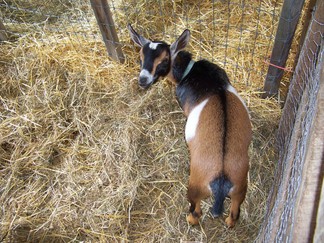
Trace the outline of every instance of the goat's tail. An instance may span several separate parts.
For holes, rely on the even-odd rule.
[[[229,192],[232,187],[232,183],[228,180],[226,176],[222,175],[221,175],[210,183],[211,188],[214,196],[214,204],[212,208],[212,214],[214,217],[218,217],[219,216],[223,213],[224,209],[224,201]]]

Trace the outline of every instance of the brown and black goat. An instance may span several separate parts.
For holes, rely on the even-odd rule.
[[[138,34],[129,24],[128,29],[132,39],[140,48],[141,71],[139,77],[139,87],[147,88],[161,77],[167,77],[175,83],[177,98],[187,118],[185,129],[185,137],[190,153],[190,175],[187,195],[190,203],[189,215],[186,220],[192,225],[198,224],[198,220],[202,213],[200,205],[202,199],[213,195],[215,200],[212,209],[213,217],[222,215],[225,197],[231,197],[230,213],[225,222],[231,228],[239,217],[240,207],[245,198],[247,187],[247,177],[249,166],[248,148],[252,137],[251,124],[247,108],[244,102],[230,83],[226,73],[222,68],[206,60],[193,61],[190,52],[182,51],[188,43],[190,38],[190,30],[185,30],[175,42],[170,45],[162,41],[151,41]]]

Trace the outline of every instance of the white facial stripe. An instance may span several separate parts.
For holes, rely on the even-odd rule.
[[[149,44],[149,48],[154,49],[152,50],[156,50],[156,49],[159,44],[162,44],[160,43],[152,42]]]
[[[228,91],[236,95],[240,100],[244,106],[248,113],[249,113],[248,109],[244,101],[241,97],[237,92],[235,88],[229,84],[228,83],[227,89]]]
[[[198,128],[199,118],[201,113],[208,101],[208,99],[207,99],[203,101],[198,105],[194,108],[193,108],[188,117],[185,128],[185,138],[187,142],[188,142],[195,137],[197,126]]]
[[[153,76],[150,72],[145,69],[142,69],[139,76],[140,78],[142,77],[146,77],[147,79],[147,83],[145,84],[151,84],[149,83],[153,82]]]
[[[153,79],[153,77],[151,73],[147,70],[146,69],[142,69],[140,73],[140,77],[147,77],[149,79]]]

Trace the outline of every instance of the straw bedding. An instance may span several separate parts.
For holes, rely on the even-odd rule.
[[[222,218],[214,220],[209,212],[212,201],[207,198],[202,205],[204,213],[200,225],[196,227],[189,226],[185,219],[189,206],[186,197],[186,191],[189,172],[189,159],[184,137],[185,118],[175,98],[173,86],[163,79],[145,92],[137,87],[138,63],[138,54],[133,48],[125,29],[120,32],[121,41],[130,44],[123,47],[126,58],[126,64],[119,64],[107,58],[102,42],[84,40],[80,46],[80,40],[70,38],[68,42],[59,39],[49,46],[46,41],[39,41],[37,33],[23,37],[11,43],[3,43],[0,48],[0,204],[0,241],[11,242],[68,242],[73,241],[96,242],[181,242],[189,241],[208,242],[251,242],[256,236],[265,211],[266,199],[272,183],[276,156],[274,145],[274,135],[280,115],[279,105],[273,100],[263,100],[258,97],[262,82],[239,82],[233,83],[249,107],[252,119],[254,138],[249,150],[251,167],[247,197],[241,208],[241,217],[234,229],[227,229]],[[207,55],[213,50],[207,45],[195,52],[195,45],[200,38],[208,39],[207,28],[199,38],[194,25],[193,38],[190,48],[196,57]],[[252,75],[240,69],[235,72],[229,64],[226,69],[232,79],[240,80],[244,76],[256,80]],[[235,59],[247,63],[259,62],[247,57]],[[116,22],[123,25],[122,17],[115,13]],[[231,39],[231,45],[235,46],[240,39]],[[228,62],[232,61],[230,51],[235,49],[228,49]],[[228,211],[229,202],[227,199],[225,215]],[[218,58],[215,51],[213,55],[214,61]],[[130,20],[136,21],[135,17],[129,16]],[[200,11],[205,12],[202,5]]]

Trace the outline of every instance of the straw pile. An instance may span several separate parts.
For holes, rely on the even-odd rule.
[[[280,114],[279,104],[272,100],[261,100],[258,93],[263,83],[254,81],[247,87],[243,81],[234,84],[250,109],[252,118],[254,137],[250,149],[251,169],[249,175],[249,186],[246,200],[241,207],[241,217],[235,228],[230,230],[226,228],[223,219],[213,219],[209,213],[211,199],[204,200],[202,207],[204,212],[200,226],[190,227],[185,219],[188,208],[186,193],[189,170],[188,152],[184,140],[184,129],[185,119],[175,98],[173,86],[163,80],[144,92],[137,87],[138,63],[138,54],[131,45],[125,45],[126,64],[119,64],[108,59],[103,44],[93,41],[81,41],[70,38],[69,42],[57,40],[51,45],[39,40],[36,33],[12,43],[2,44],[0,50],[0,201],[1,208],[0,215],[0,241],[11,242],[68,242],[73,241],[96,242],[181,242],[189,241],[214,242],[251,242],[256,236],[265,211],[266,198],[273,180],[273,172],[276,156],[273,146],[275,132]],[[198,42],[197,26],[188,26],[193,29],[193,43],[190,48],[196,56],[205,55],[212,50],[207,45],[195,52],[195,46]],[[255,80],[252,74],[240,69],[235,72],[228,65],[229,76],[238,80],[245,76]],[[229,42],[232,46],[245,42],[233,33]],[[242,65],[259,61],[248,55],[240,58]],[[131,43],[125,28],[120,33],[121,42]],[[269,30],[269,21],[260,24],[260,29]],[[208,13],[207,6],[200,6],[201,13]],[[201,35],[207,40],[208,36],[206,27]],[[121,16],[115,16],[118,23],[123,24]],[[230,52],[228,48],[228,62],[232,61]],[[135,17],[129,16],[129,21],[136,21]],[[190,11],[190,16],[195,14],[194,8]],[[226,214],[230,204],[226,201]],[[212,57],[217,60],[216,51]]]

